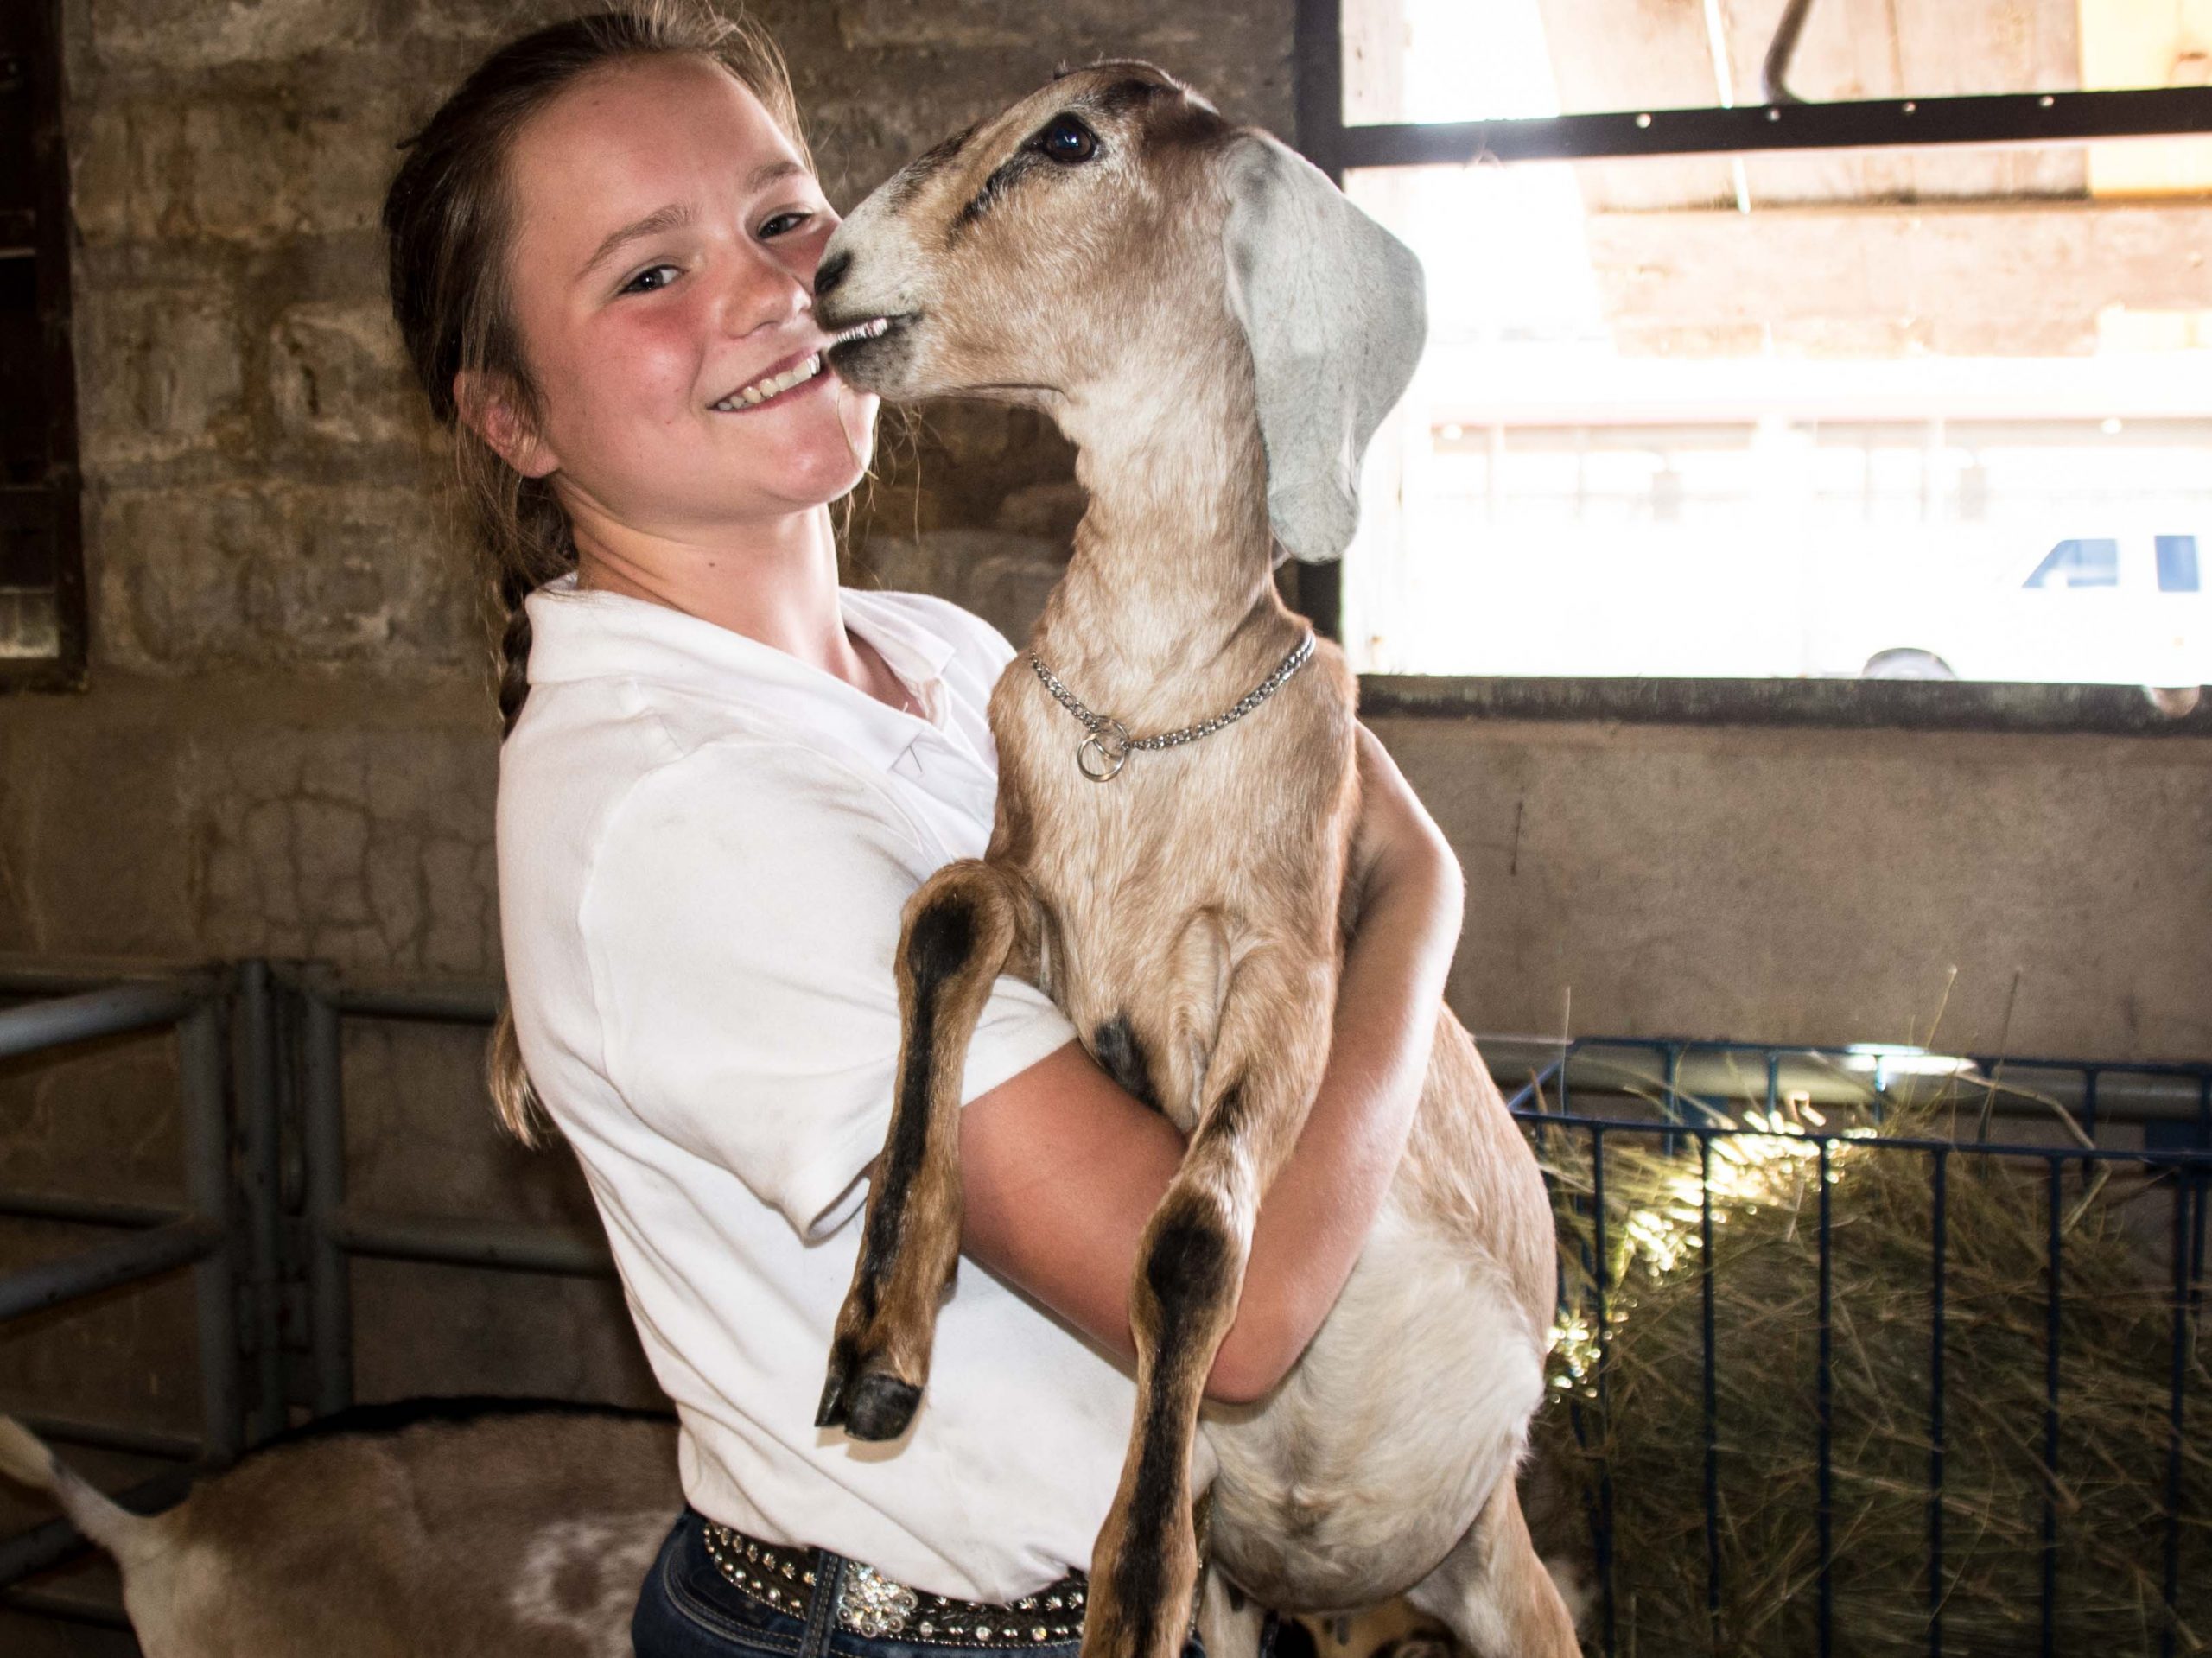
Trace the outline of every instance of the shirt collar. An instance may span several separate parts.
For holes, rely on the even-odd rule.
[[[925,626],[895,596],[840,588],[840,605],[847,628],[875,649],[928,712],[927,721],[886,705],[858,688],[766,644],[668,607],[606,590],[582,590],[570,574],[539,588],[524,600],[532,629],[527,677],[532,685],[605,677],[651,681],[766,714],[860,750],[887,768],[906,753],[927,725],[941,727],[947,715],[943,673],[957,652],[955,643]]]

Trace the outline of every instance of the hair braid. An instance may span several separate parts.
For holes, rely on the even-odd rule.
[[[515,504],[499,513],[503,528],[512,539],[491,572],[490,597],[498,648],[497,700],[505,734],[512,732],[528,695],[527,668],[533,632],[524,602],[539,587],[576,569],[577,556],[569,521],[549,486],[542,480],[515,479]]]
[[[532,588],[510,577],[502,577],[499,602],[505,607],[506,618],[499,638],[500,664],[497,697],[504,736],[511,734],[521,712],[529,688],[527,668],[533,629],[524,602]]]

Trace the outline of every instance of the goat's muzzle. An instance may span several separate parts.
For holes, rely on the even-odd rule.
[[[814,277],[813,290],[817,302],[830,296],[843,280],[851,267],[852,257],[849,250],[841,250],[825,257],[819,262]]]
[[[912,321],[912,315],[877,316],[847,324],[835,315],[833,308],[817,304],[817,321],[834,336],[825,353],[830,367],[842,379],[861,391],[878,391],[906,361],[908,343],[900,336],[900,330]]]

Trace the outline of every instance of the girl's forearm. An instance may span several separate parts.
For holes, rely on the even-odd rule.
[[[1448,844],[1372,744],[1363,816],[1353,878],[1363,900],[1338,986],[1329,1058],[1302,1134],[1261,1204],[1237,1314],[1209,1376],[1207,1393],[1220,1400],[1254,1400],[1271,1389],[1304,1350],[1347,1280],[1400,1163],[1421,1090],[1463,907],[1463,879]],[[1117,1353],[1135,1355],[1128,1297],[1141,1236],[1178,1170],[1185,1144],[1166,1117],[1125,1092],[1073,1042],[966,1106],[960,1115],[963,1250]]]
[[[1237,1319],[1217,1360],[1207,1391],[1221,1400],[1254,1400],[1269,1390],[1303,1352],[1347,1280],[1401,1161],[1426,1076],[1443,991],[1458,937],[1463,896],[1461,875],[1449,849],[1440,842],[1408,849],[1392,867],[1374,872],[1342,972],[1329,1061],[1300,1138],[1266,1195],[1256,1222]]]

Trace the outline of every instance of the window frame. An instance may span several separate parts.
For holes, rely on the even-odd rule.
[[[19,54],[0,43],[0,54],[20,57],[31,114],[30,171],[35,178],[31,207],[0,210],[0,245],[31,248],[37,271],[36,312],[41,344],[32,397],[42,400],[47,440],[44,480],[24,492],[45,495],[54,531],[54,591],[57,638],[56,654],[41,658],[0,659],[0,691],[81,691],[87,678],[88,623],[81,513],[82,489],[71,295],[72,217],[64,122],[65,94],[61,0],[32,0],[16,13],[22,46]]]
[[[1295,141],[1299,150],[1341,187],[1346,170],[1469,162],[1476,159],[1581,161],[1682,155],[2087,141],[2096,138],[2212,134],[2212,88],[2190,87],[1806,103],[1792,98],[1729,108],[1630,111],[1453,124],[1346,124],[1343,118],[1343,14],[1352,0],[1295,0],[1292,63]],[[2183,715],[2162,714],[2139,687],[2056,683],[1757,678],[1714,679],[1362,674],[1363,714],[1619,723],[2212,736],[2212,696]],[[1341,639],[1343,569],[1334,563],[1285,567],[1284,594],[1325,638]],[[1779,81],[1787,68],[1787,43],[1778,41],[1769,78]]]

